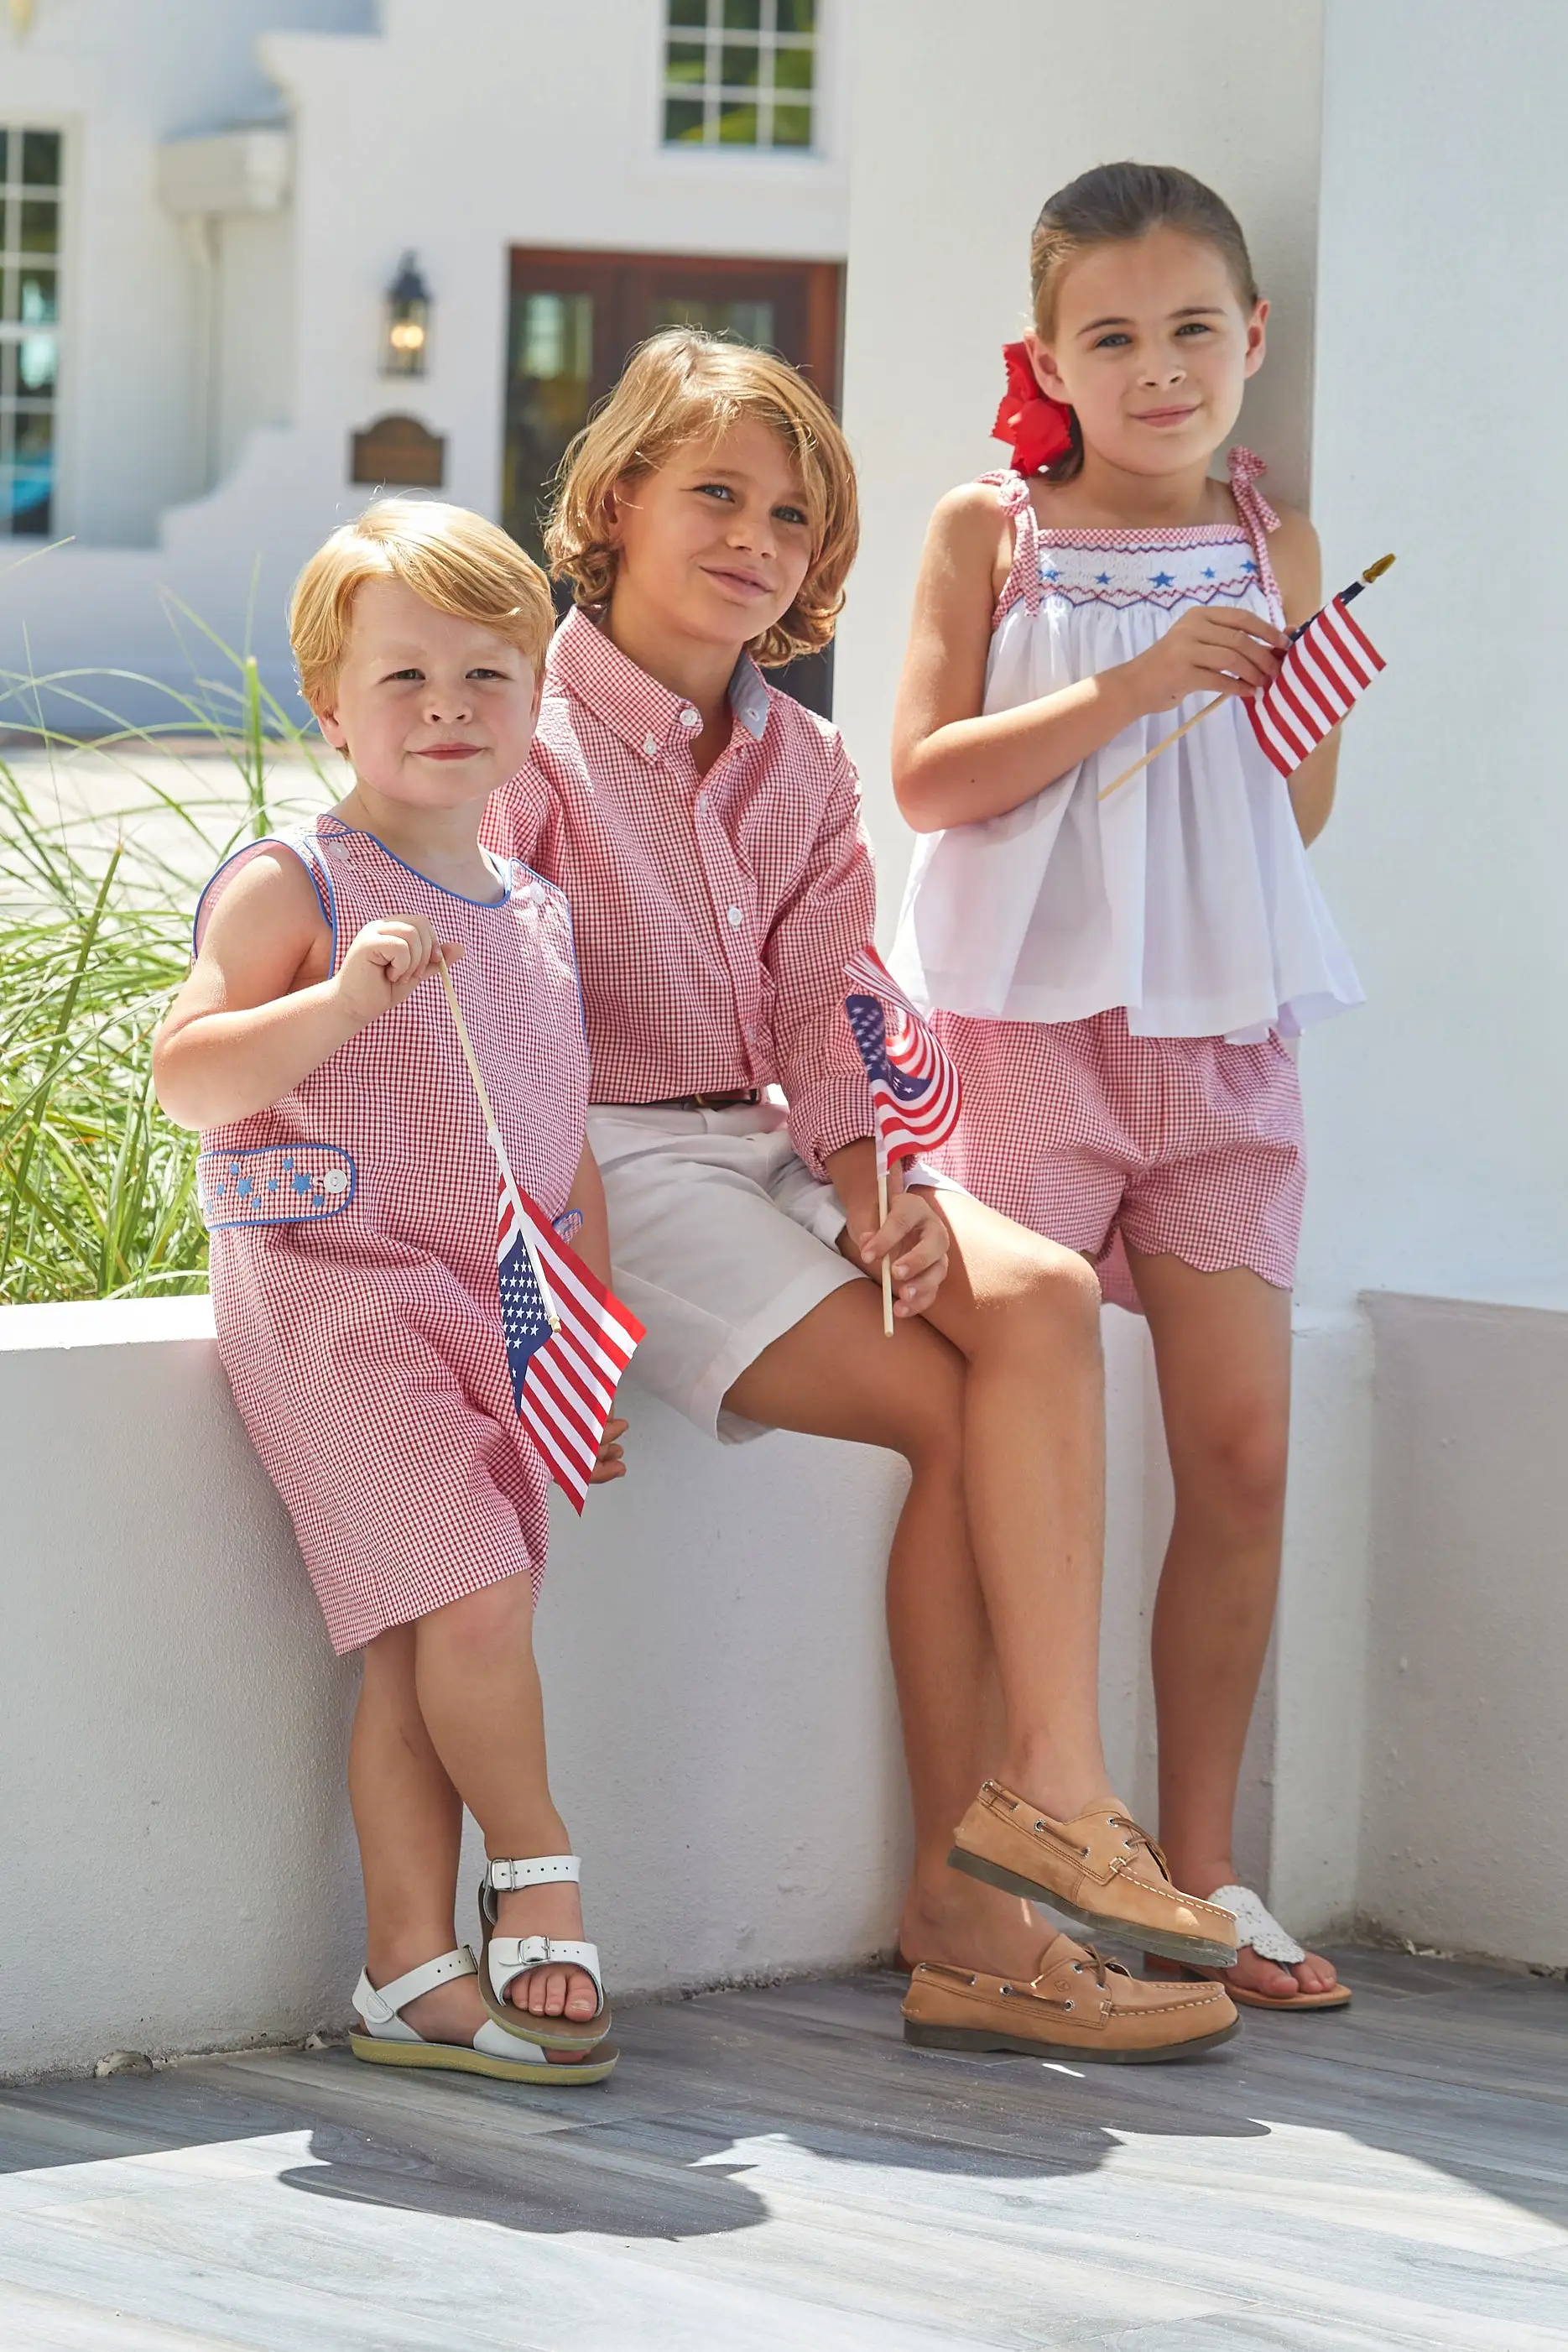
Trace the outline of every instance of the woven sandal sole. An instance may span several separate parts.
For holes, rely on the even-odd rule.
[[[1041,1882],[1034,1881],[955,1846],[947,1857],[949,1865],[995,1887],[1035,1904],[1042,1904],[1105,1937],[1124,1943],[1132,1942],[1161,1957],[1191,1964],[1228,1968],[1236,1965],[1236,1948],[1204,1937],[1187,1937],[1138,1925],[1116,1915],[1087,1908],[1071,1902]]]
[[[580,2088],[602,2082],[614,2071],[620,2053],[614,2048],[580,2064],[538,2063],[507,2060],[458,2045],[399,2043],[360,2035],[350,2035],[351,2055],[363,2063],[410,2069],[461,2073],[550,2088]]]
[[[1092,2048],[1076,2042],[1057,2042],[979,2029],[949,2028],[906,2020],[904,2028],[904,2042],[921,2048],[977,2053],[999,2053],[1092,2063],[1124,2064],[1169,2063],[1198,2055],[1230,2041],[1239,2030],[1239,2019],[1233,2019],[1228,2025],[1207,2035],[1156,2047],[1131,2049]]]

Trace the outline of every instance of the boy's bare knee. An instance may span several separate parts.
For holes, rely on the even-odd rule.
[[[1232,1527],[1262,1533],[1272,1529],[1283,1507],[1288,1467],[1288,1430],[1281,1417],[1249,1412],[1230,1418],[1200,1440],[1187,1474],[1198,1485],[1211,1509],[1217,1508]]]
[[[998,1304],[1000,1327],[1007,1344],[1099,1355],[1102,1287],[1095,1269],[1079,1254],[1036,1236],[1020,1234],[1007,1271],[1007,1280]]]

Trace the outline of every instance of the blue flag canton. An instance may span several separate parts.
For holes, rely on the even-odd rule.
[[[846,1013],[856,1046],[870,1078],[890,1081],[893,1075],[887,1055],[885,1021],[882,1005],[876,998],[862,994],[852,994],[846,1000]]]
[[[930,1076],[916,1075],[897,1067],[887,1052],[885,1016],[879,1000],[865,995],[852,995],[846,999],[846,1011],[853,1036],[869,1077],[885,1084],[896,1101],[905,1104],[919,1102],[929,1091]]]
[[[524,1384],[532,1358],[554,1336],[544,1301],[520,1228],[516,1229],[510,1248],[497,1265],[503,1327],[516,1407],[521,1412]]]

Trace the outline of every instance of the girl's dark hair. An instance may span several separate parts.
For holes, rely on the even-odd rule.
[[[1066,268],[1090,250],[1103,245],[1135,241],[1157,227],[1170,227],[1213,246],[1224,260],[1241,307],[1249,313],[1260,297],[1243,232],[1234,214],[1218,194],[1191,174],[1176,167],[1149,165],[1125,161],[1097,166],[1049,197],[1035,225],[1030,246],[1030,278],[1035,328],[1044,342],[1052,339],[1056,297]],[[1076,419],[1072,420],[1073,448],[1049,469],[1049,479],[1067,479],[1082,468],[1082,445]]]

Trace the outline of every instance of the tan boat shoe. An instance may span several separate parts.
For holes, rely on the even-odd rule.
[[[1047,1947],[1033,1981],[1027,1983],[929,1963],[916,1965],[903,2008],[904,2040],[920,2047],[976,2052],[1009,2052],[1038,2057],[1054,2054],[1090,2063],[1156,2063],[1196,2054],[1228,2041],[1239,2028],[1237,2011],[1222,1986],[1216,1983],[1171,1989],[1133,1978],[1126,1969],[1062,1934]]]
[[[1187,1895],[1173,1886],[1162,1851],[1112,1798],[1067,1822],[1058,1822],[994,1780],[987,1780],[956,1832],[949,1864],[1005,1892],[1049,1906],[1097,1933],[1191,1965],[1234,1966],[1237,1925],[1230,1911]]]

